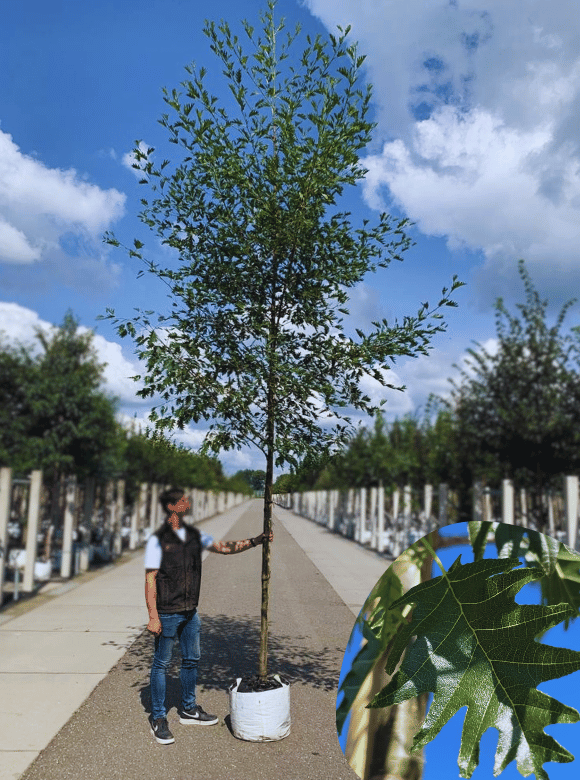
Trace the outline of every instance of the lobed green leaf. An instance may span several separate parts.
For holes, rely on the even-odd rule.
[[[580,669],[580,652],[548,646],[535,641],[538,634],[570,617],[574,611],[567,603],[545,606],[516,604],[514,596],[524,585],[542,576],[539,567],[515,569],[520,563],[518,558],[488,559],[462,565],[459,556],[448,572],[413,588],[390,606],[395,609],[404,604],[415,604],[411,620],[395,638],[385,670],[391,674],[413,636],[417,638],[407,652],[399,671],[368,706],[383,707],[402,702],[428,691],[435,695],[422,729],[414,736],[413,750],[418,750],[436,737],[440,730],[459,709],[467,705],[458,760],[461,778],[470,778],[479,761],[479,740],[490,726],[499,730],[499,736],[494,768],[495,777],[513,760],[524,777],[534,773],[538,780],[550,780],[542,765],[547,761],[570,762],[574,756],[542,729],[551,724],[578,722],[580,715],[576,710],[537,690],[538,683],[570,674]]]

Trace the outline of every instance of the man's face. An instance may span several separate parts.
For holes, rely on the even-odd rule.
[[[174,504],[168,504],[167,506],[171,513],[175,512],[180,516],[186,513],[190,508],[190,503],[188,498],[185,495]]]

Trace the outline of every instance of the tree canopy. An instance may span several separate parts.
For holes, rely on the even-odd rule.
[[[32,355],[32,346],[0,344],[0,370],[2,377],[0,392],[0,464],[11,467],[16,475],[26,475],[33,469],[41,469],[49,485],[63,475],[75,475],[81,483],[90,476],[101,483],[122,475],[125,479],[127,496],[131,500],[138,492],[140,482],[176,482],[184,486],[205,489],[223,489],[231,487],[218,460],[167,443],[164,448],[133,429],[126,430],[116,418],[117,406],[115,399],[102,390],[104,364],[99,363],[92,342],[94,333],[78,334],[78,321],[69,310],[62,323],[50,338],[37,328],[36,336],[43,350],[37,355]],[[236,483],[235,490],[243,491],[243,486]]]
[[[99,471],[104,453],[108,451],[116,465],[121,455],[118,446],[115,399],[108,397],[101,389],[103,364],[99,364],[92,343],[93,333],[79,334],[77,321],[69,309],[62,324],[50,338],[39,327],[35,331],[44,352],[33,358],[23,344],[16,348],[3,345],[0,354],[3,367],[3,379],[1,413],[4,422],[0,427],[0,456],[3,462],[20,473],[39,467],[50,477],[75,473],[82,479]]]
[[[461,370],[459,380],[453,380],[452,397],[446,404],[452,411],[464,456],[473,463],[473,452],[492,457],[500,466],[504,476],[535,487],[538,492],[554,477],[577,470],[580,466],[580,388],[578,327],[565,332],[564,323],[567,313],[577,300],[571,299],[562,306],[553,324],[548,324],[548,300],[541,300],[522,259],[518,268],[525,288],[525,302],[516,305],[520,315],[510,313],[500,297],[496,303],[497,350],[494,354],[479,344],[469,351],[468,367]]]
[[[209,424],[202,451],[215,452],[251,445],[265,456],[264,533],[270,534],[274,464],[295,463],[308,452],[348,439],[350,409],[374,413],[378,408],[361,389],[361,379],[367,375],[389,388],[388,369],[396,356],[426,354],[434,335],[445,329],[439,309],[456,303],[448,296],[462,284],[455,279],[432,310],[427,303],[401,323],[374,322],[369,333],[348,334],[344,321],[350,290],[368,274],[401,258],[412,242],[404,231],[409,222],[381,214],[373,227],[366,218],[357,225],[340,203],[345,190],[356,185],[367,173],[359,158],[375,127],[369,117],[371,88],[362,86],[364,58],[348,39],[349,27],[325,39],[306,36],[302,50],[296,47],[300,27],[291,32],[275,19],[275,0],[269,0],[258,31],[248,21],[242,22],[243,44],[227,23],[206,22],[204,30],[231,98],[229,103],[208,92],[205,68],[188,65],[181,89],[162,90],[169,111],[159,119],[176,149],[174,159],[154,160],[154,147],[144,150],[138,140],[134,149],[135,163],[152,195],[142,199],[140,218],[175,255],[179,267],[163,269],[145,256],[144,243],[136,238],[126,250],[169,286],[172,312],[158,315],[157,328],[150,320],[153,311],[139,311],[135,319],[121,319],[107,309],[121,337],[132,336],[145,363],[143,398],[159,394],[166,402],[152,410],[153,434],[205,421]],[[265,679],[269,542],[263,545],[261,677]],[[121,241],[107,233],[104,240],[117,247]]]
[[[263,494],[265,485],[266,474],[264,470],[260,469],[246,469],[238,471],[234,474],[232,479],[236,479],[242,482],[253,492],[259,494]]]
[[[370,334],[346,335],[344,323],[349,290],[369,273],[400,259],[412,242],[404,232],[409,220],[395,221],[383,213],[375,226],[353,224],[350,213],[338,209],[344,188],[355,185],[366,173],[358,156],[370,139],[374,125],[367,117],[372,89],[360,87],[364,59],[347,39],[349,28],[326,40],[306,38],[306,48],[297,53],[293,46],[300,28],[282,37],[284,22],[274,21],[274,2],[269,2],[260,34],[248,22],[243,23],[248,52],[226,22],[207,22],[204,30],[234,100],[230,112],[205,87],[206,68],[185,67],[190,78],[182,83],[182,91],[164,89],[164,99],[171,112],[159,120],[182,154],[156,164],[152,147],[145,152],[136,141],[134,167],[143,172],[142,184],[150,188],[153,198],[143,198],[140,217],[178,257],[179,269],[162,269],[144,256],[143,241],[126,250],[166,283],[172,295],[172,313],[158,315],[158,328],[153,327],[148,310],[132,320],[116,318],[113,310],[107,310],[122,337],[132,336],[145,363],[143,398],[159,393],[170,405],[155,407],[151,416],[156,431],[180,428],[191,422],[210,421],[204,448],[215,451],[253,444],[265,453],[273,446],[276,463],[292,462],[312,448],[347,437],[348,426],[338,418],[345,409],[354,408],[372,413],[377,409],[359,387],[365,373],[389,388],[386,370],[396,356],[427,353],[432,336],[444,329],[438,308],[455,305],[446,290],[433,311],[425,304],[401,323],[376,322]],[[121,243],[110,233],[105,240],[116,247]],[[320,425],[331,414],[336,425]],[[452,291],[462,284],[453,279]]]
[[[541,494],[544,489],[560,488],[562,476],[580,469],[580,410],[579,327],[565,328],[566,316],[576,301],[567,301],[549,324],[549,302],[540,297],[527,272],[524,261],[519,262],[519,271],[524,285],[525,303],[515,304],[519,314],[510,313],[501,298],[496,301],[497,350],[485,349],[480,343],[468,350],[469,360],[459,375],[450,379],[452,391],[449,397],[432,396],[422,415],[418,413],[387,423],[379,414],[372,427],[361,427],[342,449],[331,457],[306,459],[279,485],[287,489],[370,487],[382,481],[386,488],[408,484],[418,489],[427,483],[445,482],[457,493],[459,517],[467,520],[471,515],[471,486],[476,480],[497,486],[504,477],[531,491],[533,506],[529,507],[542,527],[546,519]]]

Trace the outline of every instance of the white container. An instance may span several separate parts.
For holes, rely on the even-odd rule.
[[[8,566],[19,569],[24,568],[26,563],[26,549],[13,549],[9,551],[8,558]]]
[[[274,679],[281,683],[282,687],[259,692],[237,692],[243,678],[238,678],[229,690],[230,717],[232,730],[235,737],[246,741],[259,742],[276,741],[287,737],[290,733],[291,722],[290,707],[290,692],[289,685],[281,681],[278,675],[274,675]]]
[[[36,561],[34,567],[34,579],[40,581],[47,581],[51,578],[52,570],[52,563],[49,559],[49,561]]]
[[[84,572],[88,570],[90,561],[90,547],[85,545],[80,548],[79,553],[79,568],[80,572]]]

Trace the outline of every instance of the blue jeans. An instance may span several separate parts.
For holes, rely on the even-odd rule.
[[[200,631],[201,623],[197,610],[172,614],[158,613],[162,628],[161,634],[155,636],[155,652],[150,677],[150,682],[152,705],[152,719],[166,718],[165,700],[166,692],[166,674],[172,656],[175,637],[179,638],[182,659],[180,673],[180,677],[182,696],[182,709],[191,711],[196,705],[196,688],[198,664],[200,657]]]

